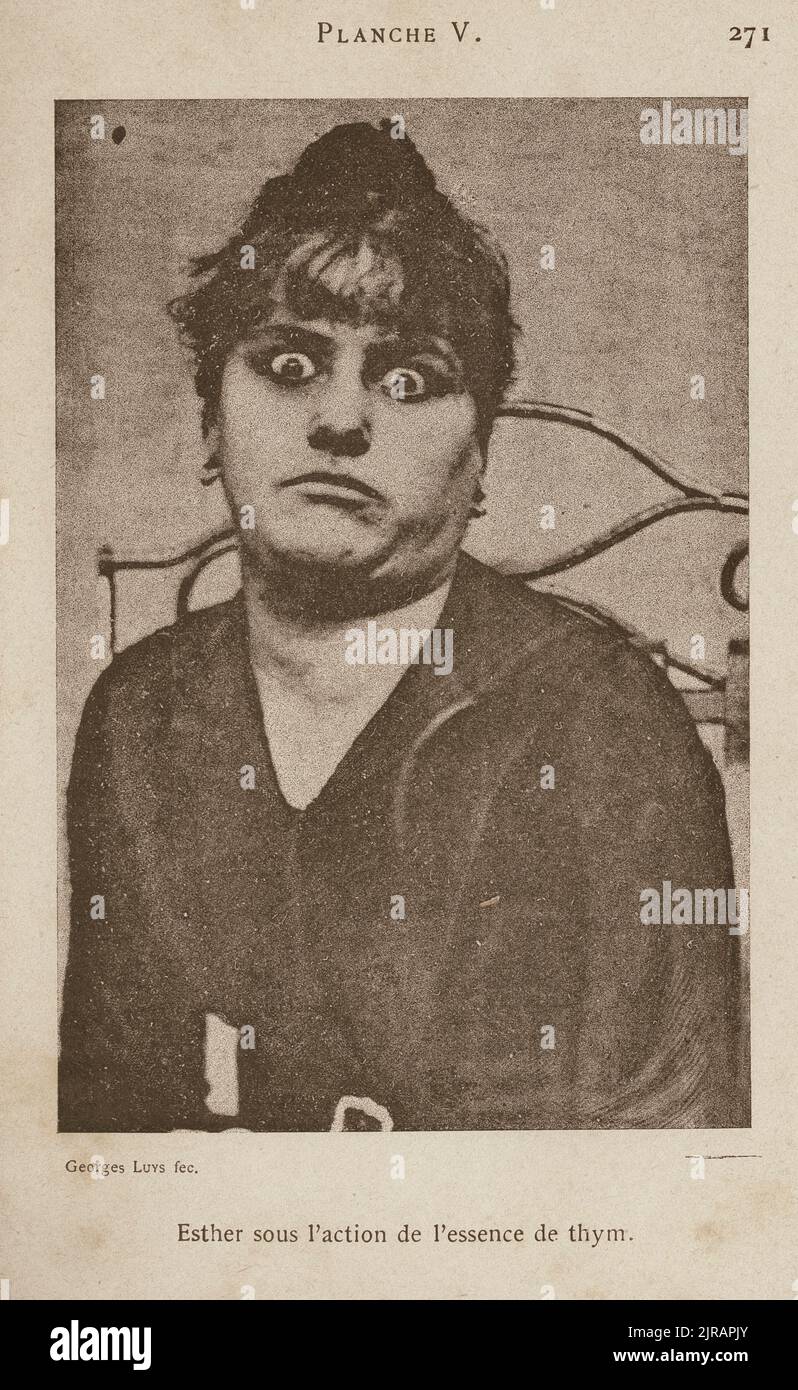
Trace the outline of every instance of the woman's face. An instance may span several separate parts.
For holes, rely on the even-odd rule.
[[[265,325],[231,352],[223,373],[219,413],[213,442],[221,461],[225,490],[236,518],[242,506],[254,507],[254,529],[241,529],[246,555],[260,573],[296,564],[325,573],[388,593],[423,593],[449,574],[465,529],[482,462],[476,436],[476,409],[451,346],[440,338],[413,338],[371,323],[360,325],[325,319],[303,320],[278,302]]]

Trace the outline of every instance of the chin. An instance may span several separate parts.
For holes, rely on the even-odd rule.
[[[361,571],[380,567],[392,551],[396,540],[372,526],[368,526],[349,517],[332,516],[327,512],[322,515],[270,530],[252,538],[262,565],[268,568],[276,562],[280,566],[295,564],[303,566]]]
[[[354,538],[348,541],[340,537],[318,537],[302,535],[260,537],[260,543],[245,545],[246,561],[252,569],[262,575],[277,578],[284,585],[345,587],[349,584],[359,587],[368,581],[373,572],[379,570],[385,557],[383,550],[356,544]]]
[[[309,544],[306,537],[305,544],[260,546],[257,550],[251,545],[245,548],[245,564],[258,587],[288,612],[332,620],[358,618],[403,605],[425,590],[426,566],[397,562],[389,547],[378,552],[373,549]]]

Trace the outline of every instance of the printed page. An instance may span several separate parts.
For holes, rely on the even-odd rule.
[[[468,6],[335,4],[322,11],[259,0],[144,0],[6,9],[2,546],[4,816],[3,851],[4,1300],[791,1300],[798,1290],[792,1209],[795,1167],[795,599],[798,495],[793,454],[795,16],[789,4],[518,0]]]

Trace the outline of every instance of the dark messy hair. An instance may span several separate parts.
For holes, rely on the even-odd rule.
[[[514,372],[514,323],[510,310],[509,280],[505,258],[483,229],[463,215],[437,187],[433,174],[411,140],[386,118],[378,129],[367,123],[340,124],[306,147],[292,173],[266,180],[241,227],[220,250],[191,261],[192,288],[168,307],[194,357],[196,389],[202,401],[202,429],[206,435],[216,419],[223,368],[230,351],[268,317],[276,296],[302,317],[324,317],[353,322],[381,322],[447,338],[461,361],[466,386],[476,404],[480,445],[485,453],[495,414]],[[242,269],[242,260],[254,251],[254,269]]]

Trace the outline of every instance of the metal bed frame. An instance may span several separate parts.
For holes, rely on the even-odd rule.
[[[597,535],[548,562],[529,569],[504,571],[531,585],[572,570],[666,518],[683,513],[702,511],[748,515],[748,498],[745,493],[711,491],[680,473],[669,463],[613,425],[584,410],[544,401],[514,400],[501,406],[498,418],[542,421],[571,426],[607,439],[673,489],[673,495],[633,513]],[[726,672],[712,671],[670,654],[665,641],[653,642],[599,606],[560,593],[559,597],[576,609],[609,626],[659,661],[666,669],[694,679],[697,688],[677,687],[697,725],[722,725],[724,729],[724,757],[728,764],[747,760],[749,744],[748,694],[748,640],[734,639],[728,644]],[[117,574],[132,570],[164,570],[188,567],[178,586],[175,616],[186,613],[194,586],[202,572],[220,556],[238,549],[238,532],[232,527],[218,530],[181,553],[159,558],[121,557],[104,545],[98,553],[98,574],[108,582],[110,602],[110,655],[118,652],[118,613]],[[719,577],[719,591],[726,603],[739,614],[748,612],[748,598],[740,586],[740,573],[749,553],[746,542],[736,544],[725,557]]]

